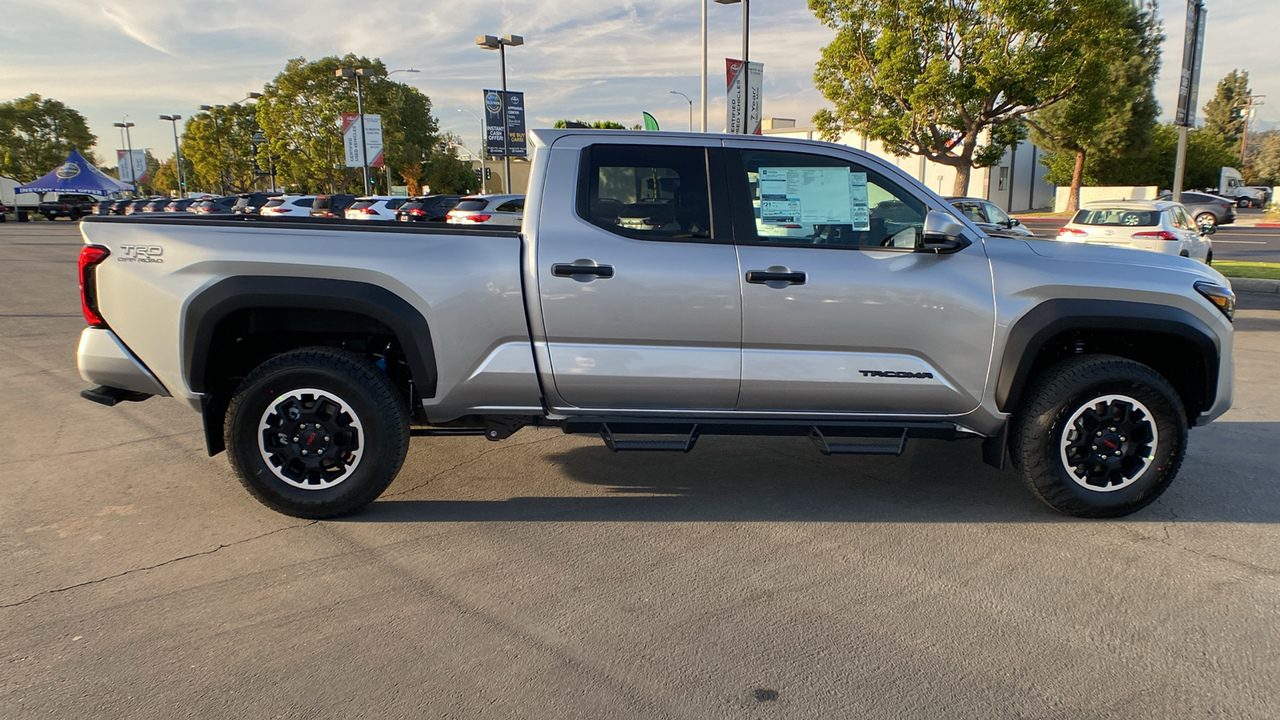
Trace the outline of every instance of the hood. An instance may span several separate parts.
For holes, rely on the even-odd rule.
[[[1161,268],[1189,273],[1215,282],[1224,286],[1229,286],[1226,278],[1210,266],[1192,259],[1136,249],[1101,245],[1044,240],[1027,242],[1028,247],[1036,254],[1046,258],[1076,262],[1095,262],[1142,267],[1146,269]]]

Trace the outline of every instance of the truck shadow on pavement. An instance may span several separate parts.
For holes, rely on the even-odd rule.
[[[593,444],[544,455],[555,468],[549,473],[585,487],[563,486],[564,494],[489,500],[422,500],[433,491],[431,482],[406,494],[412,499],[385,498],[349,520],[361,522],[608,522],[1082,522],[1056,512],[1035,498],[1012,469],[997,470],[981,463],[978,441],[911,441],[902,457],[823,457],[801,438],[703,438],[691,454],[642,453],[616,454]],[[1220,423],[1192,430],[1188,456],[1178,477],[1160,500],[1120,522],[1280,522],[1280,487],[1274,482],[1275,448],[1280,438],[1280,423]],[[509,477],[492,477],[494,484],[529,487],[520,468],[511,468]],[[561,479],[542,477],[536,483],[541,490]]]

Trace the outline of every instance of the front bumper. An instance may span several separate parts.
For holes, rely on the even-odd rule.
[[[169,396],[169,393],[154,375],[119,339],[111,330],[103,328],[85,328],[82,333],[77,352],[77,365],[82,378],[87,382],[111,388],[116,388],[149,395]]]

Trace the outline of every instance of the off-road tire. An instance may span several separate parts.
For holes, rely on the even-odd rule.
[[[1160,375],[1145,365],[1115,356],[1097,354],[1068,358],[1047,369],[1032,382],[1011,422],[1010,458],[1031,491],[1045,503],[1064,514],[1089,518],[1116,517],[1133,513],[1157,499],[1174,479],[1186,453],[1188,419],[1176,390]],[[1094,439],[1082,440],[1082,427],[1101,409],[1123,413],[1127,405],[1138,427],[1126,438],[1123,422],[1117,424],[1121,432],[1098,437],[1099,442],[1115,443],[1115,448],[1097,444],[1090,447],[1125,453],[1113,462],[1143,468],[1126,478],[1122,466],[1113,471],[1114,490],[1101,485],[1085,487],[1092,480],[1076,476],[1101,456],[1082,445]],[[1078,459],[1088,454],[1086,462],[1069,469],[1068,458]],[[1091,426],[1087,430],[1106,434],[1112,427]],[[1138,439],[1145,432],[1155,440],[1145,444]],[[1094,403],[1107,397],[1128,399]],[[1106,483],[1105,475],[1091,482]]]
[[[228,406],[224,434],[229,461],[245,488],[262,503],[283,514],[310,519],[333,518],[353,514],[375,500],[395,478],[406,456],[410,437],[408,410],[402,397],[388,377],[365,357],[325,346],[291,350],[264,363],[249,374],[235,392]],[[327,467],[310,467],[317,463],[330,463]]]

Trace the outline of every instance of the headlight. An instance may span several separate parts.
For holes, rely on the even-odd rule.
[[[1236,299],[1234,294],[1230,289],[1209,281],[1202,280],[1194,283],[1194,288],[1224,314],[1229,320],[1233,320]]]

